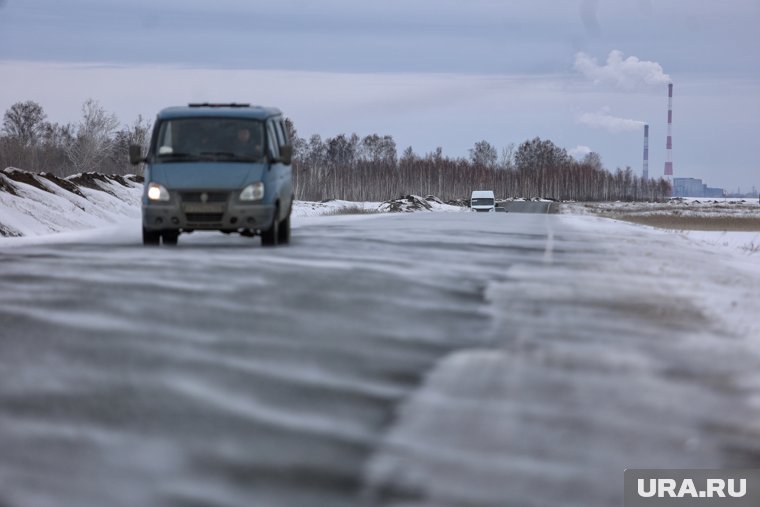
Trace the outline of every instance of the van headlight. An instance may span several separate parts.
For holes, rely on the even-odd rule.
[[[168,191],[164,186],[157,183],[150,183],[147,190],[147,196],[150,201],[170,201],[170,195]]]
[[[265,192],[264,182],[260,181],[249,185],[242,190],[239,196],[240,201],[257,201],[263,199]]]

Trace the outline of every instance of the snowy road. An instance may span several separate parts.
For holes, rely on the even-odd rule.
[[[390,216],[302,218],[290,247],[266,250],[256,240],[215,234],[182,236],[178,248],[144,249],[134,228],[128,234],[99,232],[75,241],[0,247],[0,507],[202,506],[620,506],[624,468],[760,466],[760,343],[753,318],[760,313],[760,277],[668,234],[591,217],[526,214],[417,213]]]

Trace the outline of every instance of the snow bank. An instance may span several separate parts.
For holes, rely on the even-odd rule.
[[[142,191],[142,184],[138,176],[107,176],[94,173],[80,174],[64,179],[45,173],[35,174],[13,168],[8,168],[0,173],[0,236],[29,236],[88,229],[117,224],[140,216],[139,202]]]
[[[295,217],[306,217],[326,215],[334,215],[343,214],[347,215],[380,212],[379,207],[381,202],[356,202],[332,199],[324,201],[294,201],[292,213]]]
[[[751,256],[754,254],[760,254],[760,232],[738,231],[682,231],[680,234],[684,237],[689,239],[702,245],[723,251],[731,252],[732,255],[739,255],[743,257]]]

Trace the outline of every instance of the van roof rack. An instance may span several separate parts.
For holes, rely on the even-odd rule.
[[[213,103],[206,102],[202,103],[189,103],[188,106],[193,108],[206,107],[228,107],[239,108],[250,107],[250,103]]]

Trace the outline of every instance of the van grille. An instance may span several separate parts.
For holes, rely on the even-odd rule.
[[[180,195],[182,202],[197,203],[201,202],[218,203],[226,202],[229,194],[228,192],[199,192],[180,192]],[[202,194],[206,194],[206,200],[202,200]]]
[[[222,223],[223,213],[187,213],[186,216],[188,223]]]

